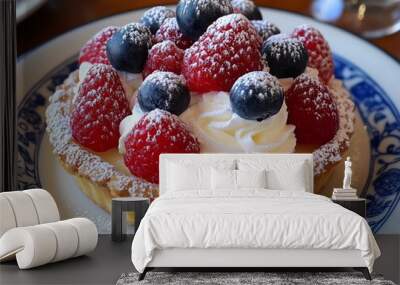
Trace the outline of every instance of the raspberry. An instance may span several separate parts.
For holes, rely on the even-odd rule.
[[[156,70],[161,71],[169,71],[179,75],[181,73],[181,69],[184,53],[182,49],[178,48],[172,41],[168,40],[167,41],[161,42],[155,45],[150,49],[148,57],[144,68],[143,73],[144,78]]]
[[[189,90],[197,92],[222,91],[229,91],[236,79],[248,72],[260,70],[263,68],[260,51],[261,43],[261,39],[251,22],[244,16],[240,14],[231,14],[222,17],[209,26],[206,32],[189,49],[185,50],[182,72],[186,79]]]
[[[73,138],[81,145],[94,151],[101,152],[116,147],[119,139],[119,125],[122,119],[130,114],[129,103],[125,96],[123,87],[116,71],[110,65],[100,64],[94,64],[89,70],[79,88],[79,92],[73,104],[73,109],[70,121]]]
[[[326,86],[317,79],[313,78],[306,74],[302,74],[296,78],[291,86],[285,94],[285,99],[289,114],[288,119],[288,123],[296,126],[295,132],[298,142],[304,144],[323,145],[332,139],[338,131],[339,121],[337,107],[332,95]]]
[[[108,41],[114,34],[118,29],[118,28],[114,26],[110,26],[105,28],[100,31],[89,40],[81,49],[79,59],[79,63],[88,62],[93,64],[100,63],[106,64],[110,64],[110,63],[107,57],[106,50],[106,45]]]
[[[155,36],[155,41],[157,42],[161,42],[166,40],[170,40],[174,42],[178,47],[182,49],[186,49],[190,47],[193,43],[193,42],[190,38],[185,37],[179,29],[176,18],[167,18],[160,27]]]
[[[324,83],[328,83],[333,75],[334,71],[334,65],[331,51],[329,46],[327,42],[322,35],[318,30],[310,26],[306,25],[302,25],[294,29],[292,33],[293,36],[299,39],[307,50],[309,58],[308,61],[308,67],[316,68],[319,72],[319,77]]]
[[[125,146],[126,152],[124,156],[125,164],[133,175],[140,177],[152,183],[159,183],[159,155],[163,153],[199,153],[200,149],[199,142],[189,131],[184,123],[175,115],[163,110],[155,109],[144,116],[139,120],[125,140]]]

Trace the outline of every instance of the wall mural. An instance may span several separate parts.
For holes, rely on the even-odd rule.
[[[353,165],[353,187],[357,188],[359,196],[367,198],[367,214],[369,223],[374,232],[379,232],[390,219],[400,219],[399,213],[400,183],[400,115],[387,95],[366,73],[347,60],[335,54],[335,77],[341,79],[346,89],[350,91],[355,102],[359,124],[352,140],[348,153],[352,157]],[[100,233],[109,231],[109,197],[91,187],[86,181],[73,176],[70,172],[64,170],[54,153],[54,149],[49,142],[49,137],[46,131],[45,111],[49,103],[49,97],[55,92],[56,86],[60,85],[69,75],[73,71],[79,67],[75,57],[60,65],[35,85],[18,106],[17,121],[18,163],[17,177],[18,189],[25,189],[42,187],[51,191],[60,206],[61,214],[65,217],[77,215],[87,216],[97,223]],[[316,188],[319,193],[330,196],[334,187],[340,187],[343,179],[343,161],[333,168],[331,175],[317,181],[321,186]],[[92,174],[107,181],[107,166]],[[141,195],[152,196],[157,194],[157,190],[147,185]],[[400,233],[400,225],[385,227],[384,233]],[[113,160],[108,156],[108,161],[117,164],[122,162]],[[59,131],[60,139],[66,133]],[[55,150],[60,154],[60,148]],[[124,183],[123,178],[119,183]],[[80,192],[85,188],[85,193]]]

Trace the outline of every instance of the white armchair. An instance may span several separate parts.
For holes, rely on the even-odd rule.
[[[20,269],[27,269],[45,264],[83,255],[95,249],[97,244],[98,234],[95,224],[91,221],[85,218],[77,218],[61,221],[56,203],[50,194],[46,191],[42,189],[31,189],[31,190],[8,192],[0,193],[0,262],[16,258],[18,265]]]

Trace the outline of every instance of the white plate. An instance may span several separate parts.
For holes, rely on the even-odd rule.
[[[368,128],[371,140],[371,157],[365,159],[370,166],[367,183],[363,193],[367,194],[369,222],[373,230],[382,233],[400,233],[400,145],[400,99],[399,92],[400,64],[381,50],[354,35],[329,25],[321,23],[307,17],[278,10],[261,9],[264,17],[277,25],[284,32],[290,32],[295,26],[306,23],[318,28],[326,38],[335,54],[336,74],[343,80],[344,84],[351,92],[365,124]],[[62,80],[76,65],[72,64],[81,46],[94,34],[103,27],[110,25],[122,25],[139,19],[145,10],[138,10],[90,23],[60,36],[20,58],[17,67],[17,102],[19,103],[17,128],[19,141],[18,177],[19,189],[41,186],[53,193],[64,217],[69,217],[79,215],[88,217],[96,222],[101,233],[110,232],[110,216],[95,205],[79,190],[71,176],[64,171],[52,153],[47,137],[44,133],[44,116],[45,104],[55,85],[60,84]]]

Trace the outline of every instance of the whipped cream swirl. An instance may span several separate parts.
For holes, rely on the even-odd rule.
[[[244,152],[248,153],[253,152],[282,152],[289,153],[294,151],[296,143],[294,132],[295,127],[291,125],[286,125],[288,114],[285,102],[278,113],[261,122],[243,119],[236,114],[232,112],[228,92],[210,92],[202,95],[193,95],[200,97],[197,103],[188,108],[180,117],[187,125],[191,126],[193,132],[197,137],[201,144],[201,152],[212,153],[228,152],[233,153]]]

